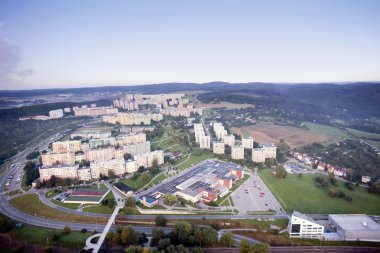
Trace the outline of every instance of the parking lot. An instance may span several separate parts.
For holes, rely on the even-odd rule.
[[[236,209],[238,209],[240,214],[244,214],[248,212],[269,211],[275,211],[279,214],[281,211],[279,203],[270,191],[263,182],[259,176],[254,174],[231,195]]]

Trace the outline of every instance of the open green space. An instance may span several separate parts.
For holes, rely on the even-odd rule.
[[[178,165],[174,165],[178,170],[182,170],[188,168],[197,163],[204,160],[213,158],[213,155],[208,153],[202,153],[202,154],[198,156],[194,155],[191,155],[189,159],[186,162],[187,156],[186,156],[183,158],[178,160],[176,164],[180,164]]]
[[[45,197],[47,198],[51,198],[57,195],[58,193],[59,195],[59,191],[55,189],[52,189],[50,190],[45,193]]]
[[[96,222],[99,223],[105,223],[107,219],[103,218],[98,218],[79,215],[73,214],[68,212],[64,212],[51,207],[45,205],[39,200],[38,195],[34,194],[25,194],[27,195],[20,196],[10,200],[10,203],[16,208],[28,214],[37,216],[47,218],[65,221],[92,223]]]
[[[85,244],[86,239],[91,235],[89,232],[84,233],[73,231],[68,234],[64,234],[62,230],[58,230],[38,227],[29,225],[24,225],[19,228],[14,228],[10,233],[11,237],[14,239],[29,243],[43,245],[60,245],[60,242],[64,247],[71,248],[76,248],[79,246],[81,249]],[[54,233],[58,235],[58,241],[54,242],[53,237]]]
[[[161,182],[168,177],[163,173],[162,173],[160,174],[156,177],[156,178],[152,180],[153,181],[149,183],[148,187],[150,187],[157,183],[157,182]]]
[[[321,133],[325,134],[341,139],[356,139],[353,135],[348,132],[347,130],[334,127],[325,125],[308,122],[302,122],[309,130],[317,133]]]
[[[150,210],[155,209],[166,209],[164,206],[158,205],[153,206],[152,208],[146,207],[139,202],[140,203],[136,203],[136,206],[142,209],[146,209]]]
[[[80,204],[76,203],[65,203],[58,201],[54,199],[52,199],[51,202],[57,205],[67,208],[75,210],[79,208]]]
[[[138,190],[147,184],[152,178],[152,174],[147,172],[143,172],[145,173],[141,173],[136,179],[130,178],[120,180],[119,182],[123,183],[128,186],[132,188],[134,191]]]
[[[24,173],[22,178],[21,185],[21,186],[24,191],[28,191],[30,188],[27,184],[26,178],[26,174]]]
[[[114,207],[110,208],[109,206],[100,204],[98,205],[90,205],[83,208],[83,211],[88,212],[94,213],[107,214],[112,214]],[[106,195],[105,199],[110,200],[114,200],[114,197],[112,191],[111,191]]]
[[[368,140],[367,142],[376,147],[379,149],[380,149],[380,141],[376,141]]]
[[[282,219],[266,220],[248,219],[244,219],[246,220],[240,220],[243,222],[256,225],[258,228],[263,229],[269,229],[271,224],[279,227],[282,229],[283,229],[287,228],[288,224],[288,219]]]
[[[320,187],[316,187],[314,178],[319,175],[306,175],[305,173],[301,179],[296,175],[289,175],[285,178],[279,178],[272,176],[272,169],[265,169],[259,172],[260,176],[271,191],[287,212],[291,212],[295,210],[305,213],[314,214],[318,213],[322,214],[345,213],[353,213],[380,214],[380,196],[369,193],[359,186],[355,186],[353,191],[350,191],[345,188],[343,182],[339,180],[337,186]],[[352,197],[352,203],[340,198],[332,198],[327,195],[328,188],[333,188],[343,190],[344,192]]]
[[[376,140],[380,141],[380,134],[378,134],[367,132],[361,131],[354,129],[352,129],[348,128],[347,130],[353,135],[359,138],[369,139],[372,140]]]
[[[18,189],[16,190],[11,191],[6,194],[8,196],[12,196],[22,193],[22,191]]]

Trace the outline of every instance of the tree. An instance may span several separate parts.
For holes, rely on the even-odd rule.
[[[125,201],[125,206],[128,207],[135,207],[136,205],[136,200],[135,198],[130,196],[131,197],[128,197]]]
[[[242,239],[240,245],[240,252],[243,253],[251,253],[251,246],[248,240],[246,239]]]
[[[171,206],[175,204],[177,200],[176,196],[175,196],[171,194],[166,194],[164,200],[164,204],[167,205]]]
[[[303,175],[302,173],[299,173],[298,176],[299,179],[302,179]]]
[[[157,246],[159,240],[164,239],[165,237],[165,236],[164,232],[162,228],[153,228],[152,231],[152,236],[150,245],[151,247],[156,246]]]
[[[178,224],[177,222],[171,232],[170,236],[173,240],[174,243],[181,244],[185,244],[186,246],[189,236],[190,236],[192,231],[192,227],[190,223],[186,222],[179,222]]]
[[[282,166],[277,166],[276,171],[276,177],[281,178],[285,178],[287,174],[287,173],[284,167]]]
[[[69,234],[71,232],[71,228],[69,226],[65,226],[63,230],[64,235],[65,234]]]
[[[153,174],[157,174],[159,171],[158,161],[155,157],[152,162],[152,164],[151,169]]]
[[[125,253],[145,253],[144,247],[143,249],[141,246],[129,246],[129,247],[125,249]]]
[[[380,180],[376,180],[378,181],[371,183],[373,184],[369,187],[368,191],[371,193],[378,194],[380,194]]]
[[[337,197],[338,193],[337,192],[334,188],[330,188],[328,191],[328,195],[333,198]]]
[[[5,233],[11,230],[15,225],[16,224],[7,217],[1,214],[0,215],[0,233]]]
[[[157,215],[155,218],[155,222],[156,226],[166,226],[167,222],[167,220],[164,216],[160,215]]]
[[[116,178],[116,175],[114,171],[112,170],[108,170],[108,176],[110,180],[111,178],[111,180]]]
[[[221,236],[220,243],[223,247],[226,247],[231,248],[233,244],[234,241],[232,232],[229,232],[225,233]]]

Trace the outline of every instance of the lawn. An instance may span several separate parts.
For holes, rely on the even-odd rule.
[[[16,190],[11,191],[6,194],[8,196],[12,196],[22,193],[22,191],[18,189]]]
[[[78,222],[91,223],[97,222],[98,223],[105,223],[107,220],[104,218],[99,218],[83,216],[65,212],[52,208],[41,203],[37,195],[35,194],[27,194],[10,200],[10,203],[15,207],[25,213],[32,215],[36,215],[41,217],[59,220],[66,221]]]
[[[25,175],[23,175],[21,184],[22,188],[24,191],[27,191],[31,188],[27,185],[26,180],[26,173],[23,174]]]
[[[182,162],[186,160],[187,156],[184,157],[186,158],[181,159],[176,163],[181,165],[174,165],[178,170],[182,170],[188,168],[197,163],[204,160],[208,159],[213,158],[212,154],[206,153],[202,153],[202,154],[198,156],[194,155],[191,155],[191,156],[187,161],[183,163]],[[182,164],[180,164],[181,162]]]
[[[147,180],[144,180],[143,176],[141,175],[145,173],[146,172],[144,172],[135,180],[134,180],[131,178],[120,180],[119,182],[123,183],[128,186],[132,188],[134,190],[138,190],[147,184],[152,178],[152,174],[150,173],[146,173],[148,175]]]
[[[368,140],[367,142],[376,147],[379,149],[380,149],[380,141],[376,141]]]
[[[55,189],[52,189],[50,190],[45,193],[45,197],[47,198],[51,198],[55,196],[60,193],[59,191]]]
[[[85,244],[85,240],[92,234],[88,233],[84,233],[73,231],[66,235],[60,230],[51,229],[38,227],[29,225],[24,225],[19,228],[14,228],[10,233],[11,237],[22,242],[26,241],[28,243],[43,245],[51,245],[62,243],[63,246],[69,248],[78,248],[78,244],[81,249]],[[58,242],[53,242],[53,234],[59,235],[59,239]]]
[[[57,205],[67,208],[75,210],[79,208],[80,204],[76,203],[65,203],[58,201],[54,199],[52,199],[51,202]]]
[[[348,128],[347,130],[352,134],[358,137],[358,138],[362,138],[371,140],[375,140],[380,141],[380,134],[378,134],[367,132],[357,130]]]
[[[343,182],[338,180],[338,186],[334,188],[342,189],[344,192],[352,197],[352,202],[337,198],[332,198],[327,195],[327,191],[330,186],[323,188],[317,188],[314,183],[314,178],[318,175],[306,175],[305,173],[301,179],[296,175],[289,175],[284,179],[280,179],[272,176],[271,174],[272,170],[266,169],[258,173],[282,206],[287,212],[291,212],[295,210],[305,213],[315,214],[348,213],[380,214],[380,196],[374,195],[367,192],[362,188],[358,186],[354,187],[354,191],[350,191],[345,188]]]
[[[160,181],[161,182],[168,177],[163,173],[162,173],[154,179],[148,186],[149,187],[153,186],[155,184]]]
[[[313,132],[326,134],[340,139],[356,139],[354,136],[347,131],[343,129],[340,129],[335,127],[324,125],[308,122],[303,122],[303,124],[309,128]]]
[[[92,205],[83,208],[83,211],[88,212],[95,213],[108,214],[112,214],[112,213],[114,209],[104,205],[100,204],[98,205]],[[106,195],[105,199],[111,200],[115,198],[114,197],[112,191],[111,191]]]
[[[279,227],[282,229],[288,228],[287,227],[288,223],[288,219],[275,219],[271,221],[270,220],[266,220],[248,219],[243,219],[245,220],[240,220],[243,222],[256,225],[258,228],[263,229],[270,229],[270,225],[274,225]]]

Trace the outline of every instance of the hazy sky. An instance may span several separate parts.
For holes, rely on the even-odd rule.
[[[380,0],[275,0],[246,1],[232,0],[228,1],[214,0],[187,1],[175,0],[171,1],[157,0],[114,1],[76,0],[69,1],[49,0],[44,1],[26,0],[0,0],[0,89],[14,89],[68,87],[176,82],[208,82],[213,81],[246,82],[256,81],[273,82],[369,81],[380,81]]]

